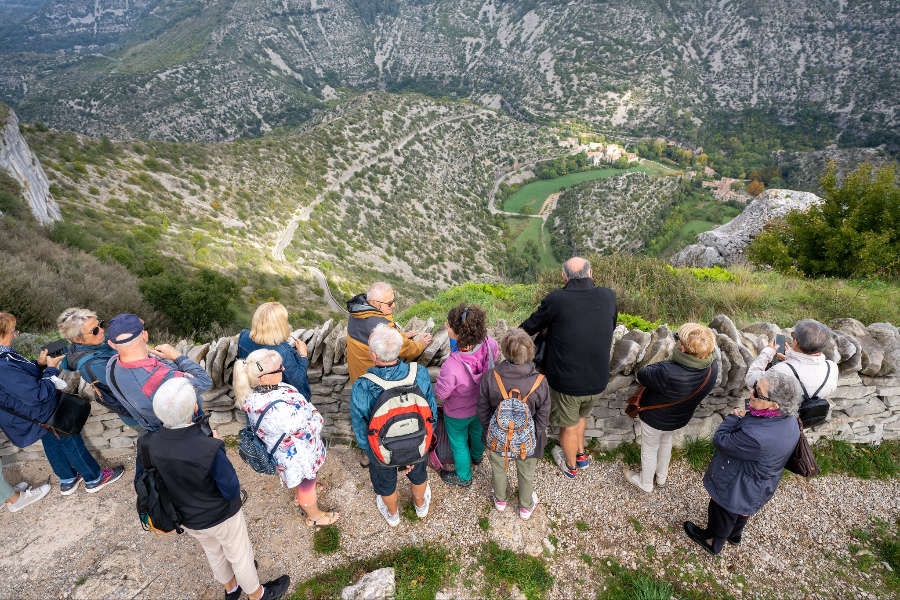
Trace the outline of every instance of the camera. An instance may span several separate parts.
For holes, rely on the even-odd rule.
[[[56,357],[64,355],[69,344],[68,340],[60,339],[41,347],[41,350],[47,350],[47,355],[50,357]]]

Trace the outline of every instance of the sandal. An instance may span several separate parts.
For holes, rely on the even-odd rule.
[[[321,493],[326,489],[325,485],[321,483],[317,483],[315,487],[317,495]],[[297,506],[302,506],[301,504],[297,499],[295,495],[292,499],[293,503]]]
[[[321,526],[333,524],[335,522],[340,518],[340,513],[337,511],[331,511],[329,512],[323,512],[323,515],[319,519],[315,520],[308,518],[306,520],[306,526]]]

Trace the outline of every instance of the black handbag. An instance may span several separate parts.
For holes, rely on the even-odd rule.
[[[535,352],[533,362],[538,368],[543,369],[546,357],[546,353],[548,342],[548,329],[545,329],[538,333],[534,339],[534,344]]]
[[[807,440],[803,434],[803,424],[798,415],[797,419],[800,430],[800,436],[797,444],[792,454],[785,465],[785,469],[798,475],[808,478],[819,474],[820,470],[811,447]]]
[[[829,413],[830,405],[827,399],[821,398],[817,395],[827,382],[830,376],[830,364],[826,362],[827,371],[825,380],[812,396],[810,397],[797,372],[791,364],[785,363],[791,370],[800,384],[803,395],[803,400],[799,408],[798,413],[803,428],[815,427],[825,421]]]
[[[91,409],[90,403],[79,396],[59,391],[56,408],[45,423],[26,417],[4,407],[0,406],[1,409],[17,417],[31,422],[46,428],[54,433],[59,437],[69,437],[80,434],[90,415]]]

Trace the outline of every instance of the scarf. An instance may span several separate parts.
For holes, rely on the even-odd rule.
[[[779,410],[770,409],[758,410],[749,407],[749,412],[752,416],[764,418],[769,418],[778,417],[782,416]]]
[[[673,354],[671,360],[681,365],[693,368],[704,368],[709,367],[716,357],[716,354],[714,350],[706,359],[701,359],[683,352],[676,346],[673,351]]]

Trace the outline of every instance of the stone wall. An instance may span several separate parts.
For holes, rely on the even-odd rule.
[[[900,330],[889,324],[873,324],[868,327],[852,319],[839,319],[832,323],[832,340],[824,354],[839,365],[839,388],[828,397],[833,407],[827,422],[806,432],[811,442],[823,437],[836,437],[853,442],[875,442],[900,437]],[[675,346],[673,332],[664,325],[653,331],[627,330],[622,324],[616,329],[610,367],[610,383],[588,420],[586,434],[608,447],[639,439],[639,423],[624,415],[625,402],[637,387],[635,373],[643,366],[669,358]],[[689,425],[677,433],[676,444],[688,436],[710,436],[733,408],[742,407],[749,393],[743,382],[749,366],[773,335],[791,333],[771,323],[755,323],[738,330],[727,316],[717,316],[709,325],[716,333],[719,373],[714,390],[700,405]],[[324,435],[351,440],[349,376],[346,361],[346,324],[329,321],[319,328],[294,331],[293,336],[306,342],[311,360],[308,372],[314,404],[325,419]],[[213,379],[213,389],[203,394],[203,409],[211,414],[210,422],[223,436],[236,434],[246,422],[230,388],[231,364],[237,353],[237,336],[222,338],[210,344],[192,345],[182,341],[175,347],[205,367]],[[131,453],[137,435],[110,412],[95,402],[83,435],[88,448],[107,459]],[[449,338],[442,326],[417,362],[428,368],[433,382],[449,351]],[[22,449],[15,448],[0,434],[0,455],[6,464],[39,458],[43,453],[41,443]],[[92,393],[77,374],[65,373],[70,389],[92,399]],[[434,322],[415,319],[406,324],[405,330],[420,330],[419,337],[434,330]],[[489,334],[498,340],[509,327],[502,319],[489,329]]]

